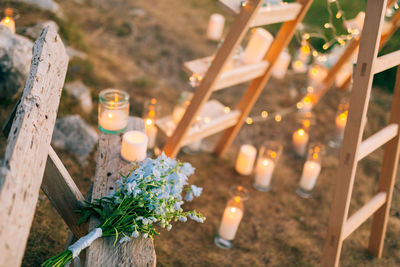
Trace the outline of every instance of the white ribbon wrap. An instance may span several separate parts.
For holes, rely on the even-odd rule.
[[[73,258],[76,258],[78,255],[79,257],[80,252],[90,246],[94,241],[102,236],[102,229],[100,228],[95,228],[89,233],[81,238],[76,242],[67,248],[72,252],[73,256]]]

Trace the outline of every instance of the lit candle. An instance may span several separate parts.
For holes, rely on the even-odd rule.
[[[7,16],[1,20],[0,23],[1,24],[6,26],[11,32],[11,33],[15,34],[15,22],[13,18],[8,16]]]
[[[280,54],[280,55],[272,70],[272,74],[275,78],[279,79],[283,79],[285,75],[287,70],[290,63],[291,57],[289,53],[285,50]]]
[[[215,41],[217,41],[221,39],[223,32],[225,20],[224,16],[220,14],[215,13],[210,16],[209,22],[207,30],[207,35],[208,39]]]
[[[252,171],[257,152],[256,148],[254,146],[247,144],[240,146],[240,150],[237,159],[235,167],[236,171],[240,174],[245,175],[250,175]]]
[[[273,40],[273,35],[264,29],[262,28],[257,28],[252,31],[252,34],[249,41],[244,53],[244,57],[243,59],[245,64],[252,64],[257,63],[262,61],[268,50]]]
[[[314,187],[321,170],[321,164],[317,162],[311,160],[307,160],[305,164],[303,170],[300,182],[300,187],[305,191],[311,191]]]
[[[124,129],[127,127],[128,123],[129,116],[122,110],[105,110],[100,114],[99,119],[99,126],[104,129],[108,131],[119,131]]]
[[[223,217],[218,232],[219,236],[228,241],[234,240],[236,233],[240,223],[243,216],[243,212],[240,208],[233,206],[227,206],[224,211]]]
[[[304,156],[306,152],[307,145],[309,138],[309,136],[307,132],[303,129],[298,129],[298,130],[294,132],[292,137],[293,147],[295,153],[300,156]]]
[[[257,188],[268,188],[270,187],[272,175],[275,167],[275,165],[274,161],[268,158],[259,158],[257,162],[255,180],[255,186],[257,186]]]
[[[305,73],[307,71],[307,67],[306,63],[298,59],[298,60],[293,61],[292,66],[292,70],[293,68],[294,72],[299,73]]]
[[[158,130],[154,123],[155,122],[151,119],[149,118],[145,120],[145,132],[148,138],[148,148],[153,149],[156,143],[156,139]]]
[[[346,111],[337,115],[335,121],[336,130],[336,134],[339,139],[342,139],[343,137],[348,115],[347,116],[347,111]]]
[[[306,95],[297,105],[298,108],[300,113],[308,113],[312,111],[313,105],[313,97],[310,95]]]
[[[314,65],[309,69],[308,76],[310,86],[317,86],[322,83],[327,74],[327,69],[319,65]]]
[[[137,161],[141,161],[145,159],[146,157],[148,138],[145,133],[143,133],[139,131],[128,131],[123,135],[121,149],[121,155],[123,159],[130,162]]]

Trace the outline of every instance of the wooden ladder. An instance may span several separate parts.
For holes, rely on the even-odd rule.
[[[350,42],[334,65],[330,69],[327,75],[324,79],[321,87],[315,92],[313,96],[315,101],[314,105],[316,105],[320,100],[329,90],[332,86],[334,82],[336,77],[342,69],[352,58],[354,54],[359,47],[360,41],[360,36],[357,36]],[[400,12],[398,11],[393,16],[389,22],[389,27],[385,33],[382,32],[380,40],[379,49],[385,46],[385,45],[390,39],[399,27],[400,25]],[[340,86],[340,90],[346,88],[350,85],[351,79],[351,73],[349,73]],[[396,0],[388,0],[388,7],[394,4]]]
[[[8,139],[4,159],[0,163],[0,267],[20,267],[41,188],[76,238],[80,238],[88,233],[88,228],[93,229],[97,224],[96,218],[91,218],[90,223],[77,225],[81,215],[74,212],[83,205],[85,199],[50,144],[68,64],[68,57],[61,39],[55,29],[47,27],[42,32],[39,38],[35,43],[30,71],[21,99],[15,107],[2,131]],[[106,237],[95,241],[87,251],[86,256],[85,266],[155,266],[156,258],[152,239],[138,239],[114,246],[114,238]],[[127,173],[131,167],[129,163],[123,162],[119,155],[121,140],[120,136],[101,133],[98,149],[98,157],[92,195],[92,199],[106,195],[115,184],[121,172]],[[134,117],[132,127],[136,130],[144,131],[144,124],[142,120]]]
[[[375,74],[400,64],[400,50],[377,58],[383,21],[385,14],[387,0],[368,0],[364,25],[360,41],[360,49],[354,74],[354,81],[351,95],[348,122],[345,130],[343,144],[341,148],[338,173],[329,220],[328,229],[322,260],[322,266],[338,266],[342,244],[345,239],[373,214],[373,218],[369,244],[369,250],[379,259],[382,255],[383,245],[395,181],[399,155],[399,143],[400,137],[399,133],[400,113],[400,72],[398,67],[389,125],[362,142],[362,139],[374,73]],[[377,194],[360,209],[348,218],[348,214],[357,164],[362,159],[383,145],[385,145],[382,166]]]
[[[313,0],[298,0],[292,3],[287,3],[270,8],[262,7],[263,0],[249,0],[241,7],[241,0],[219,0],[220,4],[231,13],[237,15],[230,31],[215,56],[210,66],[207,65],[207,60],[201,59],[185,63],[185,69],[194,74],[200,69],[206,68],[206,72],[195,92],[193,98],[184,115],[171,136],[159,122],[158,127],[169,136],[164,148],[166,155],[174,157],[179,151],[181,147],[197,139],[204,138],[220,131],[224,131],[218,143],[215,148],[215,152],[220,156],[224,154],[234,139],[268,81],[275,63],[282,51],[289,43],[296,30],[297,25],[301,22]],[[284,22],[261,63],[242,66],[229,71],[223,71],[224,67],[233,54],[235,49],[241,42],[246,32],[251,27],[270,24]],[[224,112],[224,106],[216,100],[208,101],[213,91],[248,81],[252,81],[235,110]],[[212,122],[206,125],[199,130],[194,130],[192,126],[200,112],[211,107],[217,110],[212,118]]]

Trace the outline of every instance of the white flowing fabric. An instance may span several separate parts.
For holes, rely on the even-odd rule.
[[[89,233],[81,238],[76,242],[67,248],[72,252],[73,256],[73,258],[76,258],[78,255],[79,257],[80,252],[90,246],[93,242],[94,241],[102,236],[102,229],[100,228],[95,228]]]

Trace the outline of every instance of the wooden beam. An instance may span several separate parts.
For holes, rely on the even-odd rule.
[[[377,56],[383,21],[386,9],[386,0],[367,0],[366,16],[360,42],[360,48],[354,75],[354,82],[351,94],[350,104],[347,124],[345,129],[343,142],[341,148],[339,162],[338,175],[336,180],[327,231],[321,264],[323,266],[338,266],[343,240],[343,226],[347,219],[354,182],[355,172],[356,172],[358,148],[362,140],[364,124],[368,107],[373,77],[372,69],[373,63]]]
[[[357,156],[357,160],[359,161],[392,139],[398,135],[398,131],[399,127],[397,123],[392,123],[379,131],[362,142],[358,150]]]
[[[248,115],[269,79],[276,61],[283,50],[289,43],[295,32],[298,24],[302,21],[312,2],[312,0],[298,0],[297,3],[301,4],[302,7],[297,16],[294,20],[285,22],[278,33],[264,59],[265,60],[270,63],[264,75],[252,81],[241,100],[236,109],[242,112],[236,125],[224,131],[215,149],[215,153],[220,157],[222,157],[235,138]]]
[[[88,224],[83,224],[78,226],[78,222],[81,216],[82,215],[74,212],[83,205],[85,200],[83,196],[59,158],[51,146],[50,147],[41,188],[70,229],[75,236],[79,238],[88,233]]]
[[[68,58],[61,40],[56,31],[47,27],[42,32],[34,46],[31,67],[28,79],[26,83],[20,105],[18,107],[8,140],[3,162],[0,167],[0,266],[20,266],[35,210],[43,175],[60,99],[68,64]]]
[[[400,51],[396,51],[379,57],[375,60],[373,68],[373,72],[376,74],[396,66],[400,65]]]
[[[354,231],[371,216],[381,207],[384,205],[387,199],[387,194],[383,192],[380,192],[361,208],[350,217],[345,223],[343,227],[342,241],[343,240],[345,239]]]
[[[262,5],[263,1],[261,0],[249,0],[245,6],[244,6],[232,25],[232,30],[229,32],[221,46],[218,50],[216,56],[196,90],[191,102],[186,111],[183,117],[172,135],[168,140],[164,147],[164,151],[167,156],[174,157],[176,156],[189,129],[204,104],[210,97],[219,78],[223,71],[224,67],[233,54],[235,49],[241,42],[248,28],[258,9]]]
[[[77,224],[81,215],[78,214],[74,211],[79,208],[83,203],[85,199],[70,176],[66,169],[51,146],[50,146],[43,178],[41,189],[42,189],[65,222],[69,227],[73,234],[78,238],[86,234],[88,230],[88,224],[81,224],[79,227]],[[19,100],[8,118],[3,128],[3,133],[6,138],[8,138],[16,112],[21,100]]]
[[[115,237],[105,237],[95,241],[86,251],[86,258],[87,262],[85,266],[89,267],[128,266],[155,266],[156,258],[152,238],[144,239],[140,238],[121,244],[114,245]],[[92,200],[97,199],[109,194],[116,189],[116,182],[120,177],[121,174],[128,175],[132,168],[132,165],[122,160],[120,155],[121,139],[121,135],[113,135],[101,133],[99,139],[96,168],[92,194]],[[144,124],[143,119],[135,118],[133,122],[133,130],[138,130],[144,132]],[[98,224],[97,218],[91,218],[90,223],[90,229],[95,228]]]
[[[387,201],[375,214],[373,218],[369,243],[369,249],[376,257],[380,258],[382,254],[384,242],[391,204],[396,177],[399,159],[400,141],[400,131],[396,137],[387,143],[385,147],[382,165],[378,188],[378,192],[387,192]],[[390,122],[400,124],[400,67],[398,67],[395,87],[392,102]]]

